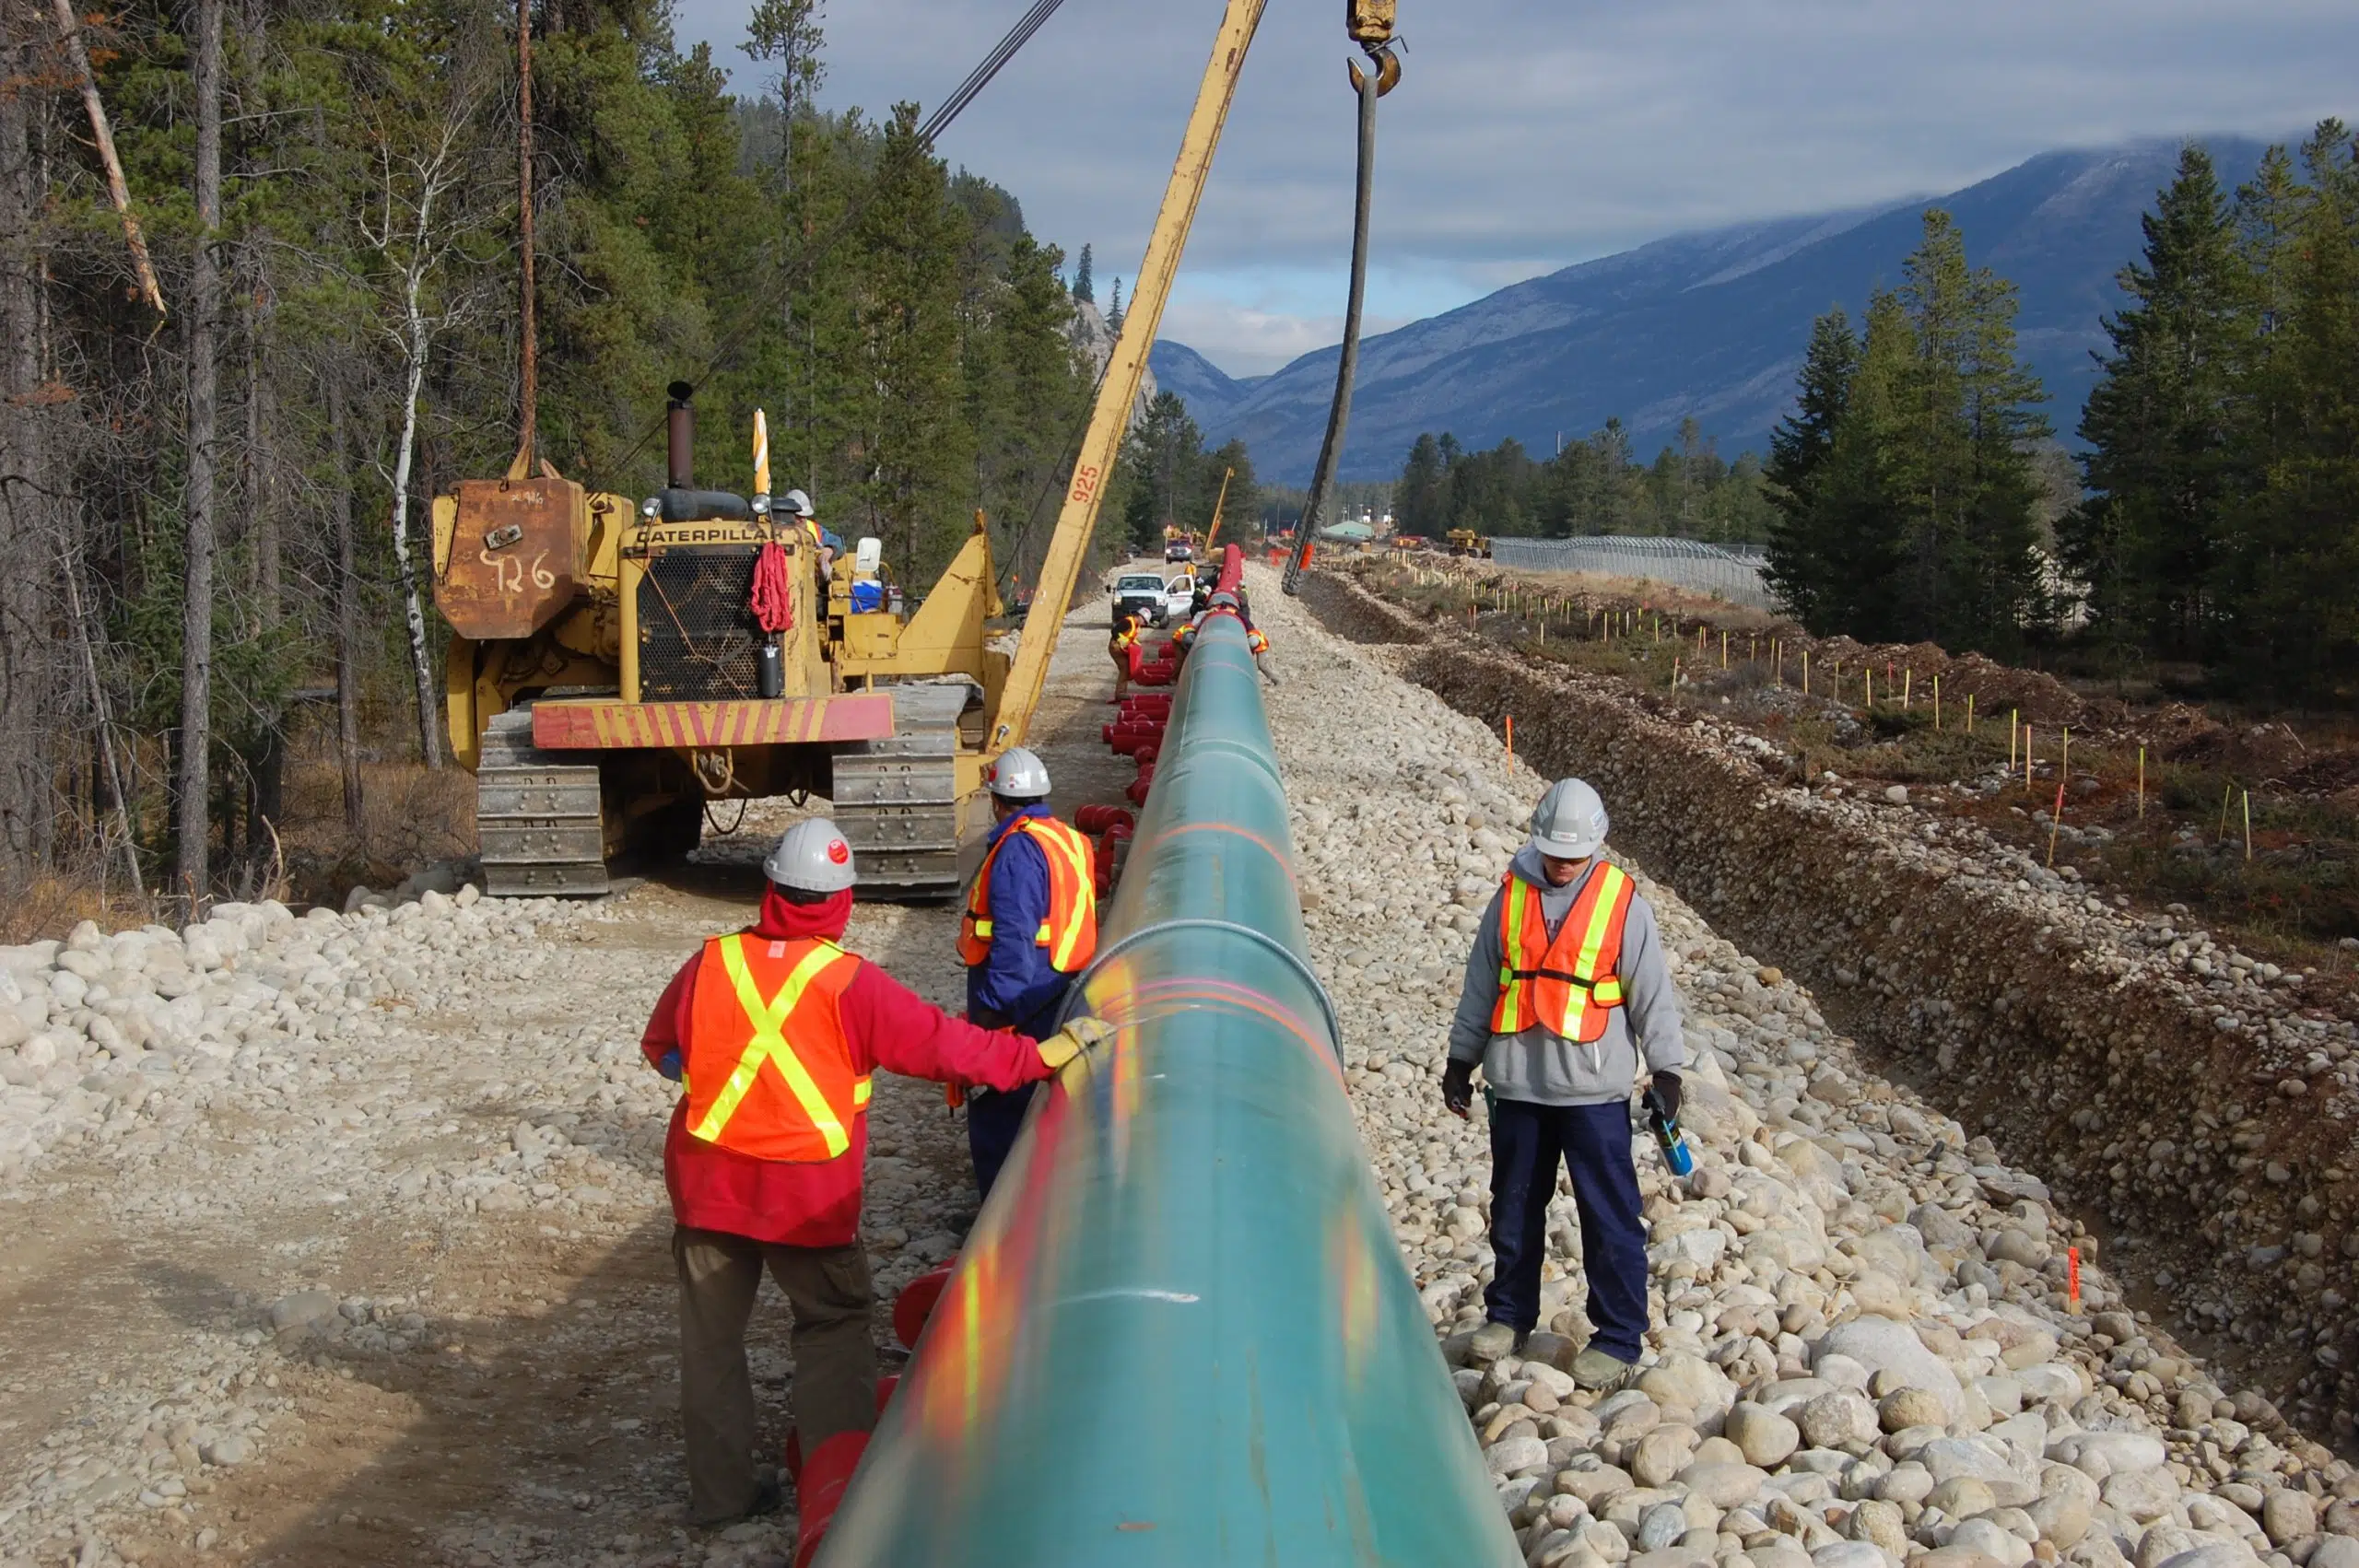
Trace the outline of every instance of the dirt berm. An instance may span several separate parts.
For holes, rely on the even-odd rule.
[[[1397,643],[1400,673],[1497,731],[1512,714],[1519,754],[1543,773],[1588,778],[1608,800],[1615,837],[1730,937],[1808,984],[1862,1047],[2051,1187],[2054,1200],[2110,1237],[2109,1265],[2208,1353],[2224,1355],[2283,1403],[2288,1419],[2348,1448],[2359,1394],[2348,1298],[2357,1274],[2352,1112],[2359,1106],[2352,1024],[2302,1003],[2299,980],[2226,951],[2185,920],[2115,908],[1972,826],[1891,804],[1814,794],[1777,744],[1640,695],[1623,682],[1509,653],[1457,631],[1422,623],[1347,579],[1323,573],[1307,584],[1306,601],[1330,628],[1365,643]]]

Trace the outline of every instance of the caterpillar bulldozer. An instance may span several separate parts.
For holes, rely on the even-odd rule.
[[[1002,612],[981,517],[939,580],[909,613],[874,540],[824,563],[816,529],[771,506],[760,456],[752,496],[696,487],[690,388],[671,388],[667,486],[642,501],[588,492],[545,463],[537,476],[464,481],[432,507],[436,604],[452,627],[444,698],[453,755],[476,773],[479,851],[488,893],[518,896],[606,893],[611,860],[627,851],[662,857],[695,848],[708,802],[807,792],[827,797],[857,855],[863,890],[922,897],[956,891],[959,839],[980,793],[987,720],[998,713],[1012,660],[987,646],[987,623]],[[767,630],[752,606],[757,554],[775,542],[786,562],[784,629]]]
[[[670,387],[666,487],[641,501],[588,490],[535,459],[529,389],[517,456],[503,479],[463,481],[431,508],[436,604],[452,627],[444,699],[452,752],[477,775],[479,853],[487,893],[514,896],[604,894],[617,854],[683,852],[696,844],[708,802],[805,792],[824,796],[855,850],[863,892],[916,898],[955,894],[961,842],[982,824],[986,769],[1003,751],[1025,742],[1263,2],[1229,0],[1083,438],[1013,656],[988,646],[988,625],[1002,610],[982,518],[935,583],[906,612],[874,541],[827,562],[816,530],[772,509],[759,435],[750,496],[697,487],[690,386]],[[1350,0],[1353,31],[1391,78],[1391,0]],[[783,591],[769,572],[756,611],[757,563],[773,544],[784,556]]]

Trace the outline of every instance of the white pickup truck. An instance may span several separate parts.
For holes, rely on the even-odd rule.
[[[1112,622],[1118,628],[1125,616],[1135,614],[1147,624],[1158,626],[1163,624],[1168,601],[1167,585],[1160,574],[1153,572],[1121,573],[1113,588]]]

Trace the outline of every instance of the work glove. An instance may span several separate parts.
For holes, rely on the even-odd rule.
[[[1473,1095],[1472,1075],[1474,1063],[1453,1059],[1447,1063],[1443,1075],[1443,1096],[1446,1108],[1452,1114],[1464,1120],[1469,1116]]]
[[[1038,1042],[1036,1048],[1044,1066],[1053,1074],[1075,1057],[1112,1039],[1118,1031],[1114,1024],[1095,1017],[1082,1016],[1073,1020],[1057,1033]]]
[[[1652,1074],[1650,1089],[1667,1119],[1676,1121],[1682,1100],[1682,1078],[1677,1072],[1660,1071]]]
[[[679,1048],[675,1047],[665,1051],[656,1064],[657,1070],[663,1078],[675,1082],[681,1081],[683,1074],[683,1061]]]

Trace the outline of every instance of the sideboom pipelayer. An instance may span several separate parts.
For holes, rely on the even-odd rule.
[[[707,802],[804,791],[826,796],[857,854],[863,892],[925,897],[955,893],[961,836],[980,821],[989,763],[1025,739],[1223,127],[1264,0],[1229,0],[1012,659],[985,646],[987,623],[1002,612],[982,519],[913,613],[901,613],[876,550],[867,541],[824,570],[816,539],[769,509],[768,462],[757,438],[753,496],[695,488],[689,386],[673,384],[667,487],[642,502],[586,489],[522,452],[503,479],[463,481],[432,507],[436,603],[453,630],[446,663],[445,720],[455,756],[477,773],[479,843],[487,891],[499,895],[594,895],[609,890],[608,861],[627,850],[675,854],[695,846]],[[757,556],[773,542],[787,558],[785,629],[765,632],[750,608]]]

